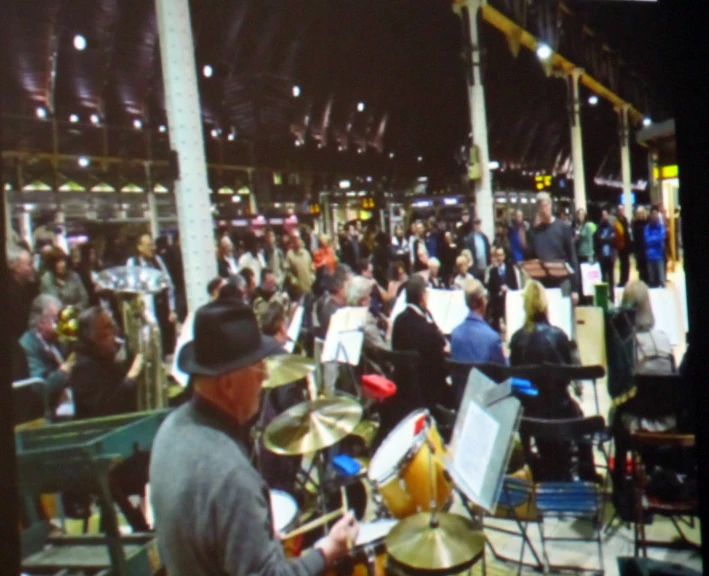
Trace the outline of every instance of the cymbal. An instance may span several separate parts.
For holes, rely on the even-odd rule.
[[[305,377],[309,374],[315,371],[317,365],[314,360],[302,356],[285,354],[270,357],[266,359],[269,377],[263,384],[263,389],[270,389],[289,384],[297,381]]]
[[[485,539],[477,525],[467,518],[456,514],[444,513],[437,514],[437,525],[431,526],[432,513],[426,512],[411,516],[400,521],[392,530],[386,539],[386,546],[389,556],[398,563],[419,571],[440,571],[454,570],[459,572],[468,568],[481,558],[484,551]]]
[[[287,455],[302,455],[334,445],[354,430],[362,417],[362,406],[354,400],[340,397],[323,399],[301,403],[288,409],[273,420],[266,429],[263,436],[265,447],[276,454]]]

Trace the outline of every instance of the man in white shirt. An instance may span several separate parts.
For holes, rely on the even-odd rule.
[[[239,267],[235,258],[234,257],[234,248],[232,240],[229,236],[225,235],[219,240],[218,251],[218,275],[223,278],[228,278],[235,275],[239,272]]]
[[[260,279],[262,270],[265,266],[264,257],[258,249],[258,242],[256,236],[251,233],[245,238],[245,251],[239,259],[238,264],[239,270],[243,270],[245,268],[250,268],[253,272],[256,279]]]

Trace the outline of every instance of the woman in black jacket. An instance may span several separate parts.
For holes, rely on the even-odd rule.
[[[548,304],[544,287],[537,281],[528,281],[524,294],[525,325],[512,336],[510,347],[510,362],[511,366],[550,364],[569,365],[574,364],[570,340],[562,330],[549,324],[548,317]],[[525,416],[551,420],[583,417],[582,410],[569,393],[570,380],[545,377],[532,383],[540,390],[538,396],[525,400]],[[531,451],[529,438],[521,438],[535,481],[566,481],[572,479],[572,445],[563,446],[556,442],[536,442],[536,454]],[[579,475],[583,480],[597,481],[591,445],[578,445]]]

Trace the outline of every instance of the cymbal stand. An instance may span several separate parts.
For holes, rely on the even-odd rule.
[[[263,448],[261,445],[261,439],[265,430],[265,425],[266,411],[272,390],[273,389],[263,389],[262,404],[260,410],[259,417],[256,423],[251,430],[251,435],[252,445],[250,459],[254,464],[257,470],[261,473],[261,449]]]

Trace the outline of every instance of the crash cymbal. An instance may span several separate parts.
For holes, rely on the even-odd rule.
[[[284,455],[301,455],[316,451],[333,445],[352,432],[362,417],[362,406],[354,400],[340,397],[304,402],[290,408],[273,420],[266,429],[263,437],[265,446],[274,453]]]
[[[274,388],[295,382],[305,377],[315,371],[317,365],[314,360],[302,356],[285,354],[267,358],[266,363],[268,370],[269,377],[263,384],[263,388],[268,389]]]
[[[432,571],[439,572],[452,571],[460,572],[472,566],[483,554],[485,543],[484,535],[470,519],[456,514],[444,513],[437,514],[437,523],[431,526],[432,515],[429,511],[411,516],[400,521],[392,530],[386,539],[387,552],[394,561],[417,571]]]

